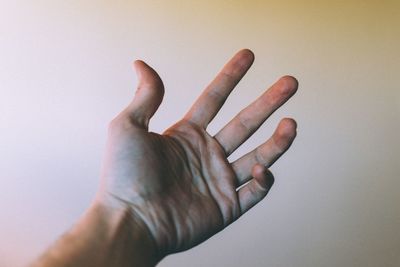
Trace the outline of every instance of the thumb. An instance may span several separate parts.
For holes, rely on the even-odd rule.
[[[149,120],[154,114],[157,110],[162,101],[164,93],[164,88],[163,83],[156,71],[149,66],[144,62],[140,60],[136,60],[134,63],[134,68],[136,72],[138,79],[138,84],[136,92],[134,98],[127,108],[127,110],[134,121],[140,126],[146,129],[148,128]]]

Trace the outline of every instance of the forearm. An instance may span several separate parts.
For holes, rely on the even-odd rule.
[[[76,267],[85,266],[94,266],[98,267],[107,266],[144,266],[155,266],[160,259],[156,254],[155,245],[146,228],[137,220],[132,215],[129,209],[122,208],[117,210],[108,208],[103,205],[98,204],[94,204],[84,215],[80,221],[68,232],[61,237],[40,259],[31,266],[34,267],[49,267],[58,266],[63,267],[72,266]]]

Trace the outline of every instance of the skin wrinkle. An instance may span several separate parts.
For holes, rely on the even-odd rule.
[[[164,230],[160,232],[171,232],[172,229],[167,229],[166,225],[180,225],[180,223],[171,223],[173,220],[173,216],[170,215],[170,213],[166,213],[162,218],[163,218],[167,217],[167,221],[157,221],[157,215],[158,217],[157,211],[156,211],[152,208],[147,207],[146,209],[150,215],[150,218],[154,218],[150,224],[151,225],[156,225],[160,226],[154,228],[164,229]],[[145,192],[141,192],[141,195],[136,198],[139,199],[147,199],[152,198],[153,195],[157,193],[163,193],[161,192],[154,192],[154,191],[149,193]],[[171,179],[169,187],[174,187],[181,188],[178,183],[178,186],[172,184],[177,184],[175,179]],[[130,199],[130,201],[123,200],[125,202],[135,206],[138,208],[141,206],[134,204],[134,203],[133,199]],[[177,236],[179,239],[178,232],[181,229],[174,229],[174,236]],[[143,215],[145,211],[138,213],[141,215],[142,219],[148,217]],[[165,241],[161,243],[171,244],[171,241]],[[171,145],[173,146],[169,146],[169,148],[174,148],[177,146],[175,145]],[[154,234],[155,230],[150,231]],[[164,158],[169,161],[169,159],[165,157]],[[177,152],[180,149],[176,149]],[[120,198],[119,198],[117,199],[124,200]],[[165,245],[166,247],[169,245]],[[182,201],[181,203],[178,204],[182,204]],[[156,198],[158,198],[157,195]],[[175,165],[177,164],[172,164]],[[141,210],[143,209],[138,209]]]
[[[238,118],[239,126],[243,128],[245,132],[249,132],[251,135],[254,131],[254,127],[251,126],[251,123],[247,123],[252,120],[251,119],[251,118],[246,117],[245,114],[246,114],[245,111],[241,111],[240,113],[239,111]]]
[[[185,158],[196,158],[196,154],[193,145],[186,136],[189,133],[181,129],[178,122],[178,127],[172,130],[168,129],[164,134],[172,138],[179,147],[181,142],[188,144],[182,147],[182,149],[186,155]],[[188,164],[188,168],[190,169],[190,172],[195,174],[199,173],[199,175],[193,175],[193,177],[210,177],[210,174],[206,171],[208,167],[204,168],[201,164],[202,160],[198,161],[192,161],[192,164]],[[212,189],[216,186],[209,187],[212,183],[205,181],[202,179],[197,179],[194,181],[197,185],[201,183],[206,192],[201,197],[211,194],[215,198],[216,196]],[[202,129],[198,129],[197,125],[190,123],[193,127],[190,128],[189,131],[198,130],[204,132],[206,137],[208,134]],[[221,207],[218,208],[221,218],[225,221],[225,217],[223,214]],[[207,141],[201,138],[196,139],[202,141],[200,142],[207,143]],[[213,201],[213,205],[219,206],[217,201]],[[199,155],[204,155],[205,151],[200,151]],[[203,149],[204,145],[195,145]],[[193,162],[198,163],[200,164],[193,164]]]
[[[221,202],[217,201],[219,207],[222,214],[222,218],[224,218],[224,224],[225,226],[229,224],[233,221],[239,216],[238,212],[234,212],[238,202],[236,197],[234,200],[224,193],[222,190],[225,186],[231,186],[233,185],[218,186],[221,180],[227,180],[229,179],[222,179],[222,177],[215,177],[210,181],[216,186],[213,186],[211,192],[215,199],[222,198],[224,201]],[[210,165],[206,170],[214,170],[212,162],[218,162],[218,156],[216,161],[211,157],[209,161],[205,161]],[[226,162],[220,164],[224,166],[225,170],[220,173],[231,172],[227,166],[231,167],[229,163],[226,159]],[[208,171],[206,177],[212,177]],[[230,216],[227,216],[227,211],[230,211]],[[231,177],[235,175],[232,172],[230,176]],[[225,208],[222,204],[226,204]],[[233,181],[231,179],[230,179],[228,180]],[[217,151],[220,149],[216,149]],[[217,169],[219,168],[214,168]]]
[[[200,177],[205,177],[210,182],[204,182],[208,189],[209,193],[216,199],[223,199],[222,203],[228,203],[225,207],[218,201],[216,201],[216,205],[219,206],[219,210],[223,219],[224,225],[230,224],[235,218],[239,216],[239,212],[234,212],[236,205],[234,203],[237,199],[234,201],[223,192],[220,189],[218,185],[220,178],[212,176],[208,170],[214,170],[216,169],[213,165],[214,160],[207,160],[207,158],[204,158],[198,162],[207,162],[207,166],[202,166],[200,163],[199,168],[201,175]],[[210,135],[203,129],[198,129],[197,125],[193,125],[194,129],[190,129],[190,131],[194,130],[198,130],[204,133],[199,136],[205,135],[206,139],[200,138],[196,138],[202,142],[208,145],[197,145],[197,147],[203,148],[208,148],[214,141]],[[207,155],[210,153],[207,151],[200,151],[199,156]],[[219,144],[218,143],[218,147],[211,149],[213,151],[221,151]],[[189,142],[190,145],[184,146],[186,148],[192,148],[193,143]],[[178,136],[183,133],[184,134],[188,134],[184,131],[178,131]],[[183,140],[187,140],[184,135],[182,137]],[[229,162],[227,162],[222,165],[229,165]],[[193,151],[190,152],[194,155],[196,154]],[[230,211],[230,215],[227,214],[227,211]],[[189,152],[185,149],[184,149],[187,154]],[[224,159],[226,157],[223,155]],[[169,136],[173,136],[172,134]]]
[[[215,193],[213,189],[215,189],[215,186],[210,187],[210,183],[206,181],[203,181],[204,184],[207,190],[208,194],[209,194],[214,197],[213,198],[213,199],[217,198],[215,196]],[[217,209],[219,213],[221,219],[224,221],[225,218],[223,213],[221,207],[217,201],[216,203],[214,199],[214,206],[215,204],[218,208]],[[200,168],[201,176],[202,177],[206,177],[204,178],[210,177],[209,172],[208,174],[207,169],[205,169],[202,167]]]
[[[224,95],[220,93],[218,88],[215,85],[211,84],[207,87],[206,91],[206,95],[209,99],[213,99],[215,101],[207,101],[213,104],[218,106],[222,106],[226,101],[226,97],[224,97]],[[218,111],[215,111],[208,119],[207,121],[204,121],[204,125],[201,125],[205,128],[209,123],[216,115]],[[228,82],[233,82],[229,80],[228,80]],[[215,108],[213,107],[212,107],[213,109]],[[190,115],[193,116],[193,114]]]
[[[239,125],[237,125],[236,123],[235,128],[241,127],[240,128],[244,129],[244,131],[248,133],[248,137],[245,138],[238,142],[226,149],[227,150],[226,153],[227,156],[231,155],[236,149],[246,141],[246,139],[250,137],[260,126],[250,126],[247,122],[252,120],[251,118],[247,118],[244,116],[243,115],[244,110],[240,112],[239,113],[237,117]],[[240,130],[240,132],[243,132],[243,130]]]
[[[255,183],[262,192],[267,192],[268,190],[268,189],[261,185],[258,179],[255,179]],[[263,179],[266,179],[266,177],[263,177]]]
[[[190,226],[186,218],[190,217],[189,216],[189,211],[193,200],[191,198],[188,200],[185,199],[181,200],[177,200],[183,202],[188,203],[184,213],[180,214],[180,213],[174,210],[172,210],[172,216],[179,219],[174,221],[183,222],[185,226]],[[178,242],[176,245],[175,250],[177,250],[180,248],[184,247],[185,245],[182,240],[183,240],[182,237],[187,236],[191,236],[190,231],[183,231],[187,228],[185,227],[181,227],[179,223],[175,223],[174,226]],[[193,191],[190,189],[189,189],[189,190]]]
[[[239,83],[242,78],[243,77],[234,77],[234,74],[230,73],[226,71],[221,71],[220,74],[223,77],[218,77],[222,79],[223,79],[233,87]],[[221,95],[226,101],[227,97],[222,95]],[[218,91],[215,89],[214,87],[214,91]]]
[[[147,230],[150,234],[151,239],[153,240],[154,244],[158,244],[156,236],[156,231],[153,226],[157,224],[150,223],[147,218],[148,217],[144,215],[142,210],[139,205],[134,204],[136,203],[131,202],[119,197],[119,196],[112,193],[113,192],[108,192],[109,195],[115,199],[121,202],[126,204],[130,209],[129,208],[131,215],[132,213],[132,218],[137,218],[141,220],[143,226],[147,228]],[[161,248],[158,248],[159,253],[161,250],[162,252]]]
[[[188,225],[189,229],[191,226],[188,222],[187,218],[190,218],[189,214],[190,210],[190,208],[193,202],[194,194],[193,187],[191,186],[187,186],[189,187],[183,189],[181,186],[177,187],[183,191],[182,196],[189,196],[189,198],[182,199],[178,199],[172,198],[172,201],[174,201],[173,206],[175,206],[185,204],[186,204],[184,209],[183,207],[184,213],[183,215],[173,211],[170,213],[175,214],[175,215],[178,220],[173,220],[178,223],[174,223],[177,240],[181,240],[181,238],[184,234],[184,232],[191,232],[190,230],[188,231],[184,231]],[[181,243],[177,243],[176,246],[176,251],[180,248],[185,246],[185,244]],[[182,222],[185,227],[180,227],[181,224],[182,226]]]
[[[162,217],[166,219],[160,220],[162,224],[162,228],[160,229],[164,229],[164,234],[163,236],[166,241],[165,242],[165,248],[163,249],[167,250],[167,247],[171,247],[174,242],[170,239],[176,239],[173,237],[178,237],[178,231],[176,226],[174,222],[176,221],[173,216],[172,211],[171,213],[169,209],[168,212],[164,211],[163,210],[164,216]],[[155,221],[159,217],[158,214],[159,210],[153,209]],[[172,225],[172,228],[168,227]]]
[[[226,99],[223,94],[221,94],[217,88],[211,88],[207,91],[207,95],[208,97],[213,99],[216,100],[218,105],[223,105],[225,103]]]
[[[211,194],[215,200],[216,199],[221,198],[225,200],[227,198],[215,184],[217,184],[217,178],[211,175],[210,174],[208,170],[209,166],[206,166],[206,168],[203,168],[203,173],[205,173],[205,176],[208,181],[207,184]],[[227,203],[224,201],[221,202],[217,201],[217,206],[219,207],[218,209],[220,213],[224,223],[223,224],[225,225],[227,220],[226,219],[226,212],[223,211],[227,210],[223,208],[223,204]],[[207,165],[213,165],[209,163],[211,162],[207,162]]]
[[[256,148],[254,155],[255,153],[255,159],[256,163],[258,163],[262,165],[266,165],[267,163],[267,162],[264,158],[261,152],[261,147],[257,147],[259,148]]]
[[[185,204],[186,208],[183,209],[185,213],[180,216],[176,211],[175,213],[173,209],[171,213],[173,219],[174,217],[179,219],[175,220],[171,219],[174,221],[178,221],[179,222],[173,224],[175,229],[174,230],[176,237],[177,235],[177,240],[181,240],[182,235],[183,237],[182,231],[186,228],[184,227],[180,227],[181,223],[181,222],[185,222],[188,215],[191,204],[193,201],[192,197],[193,187],[190,186],[184,189],[178,184],[177,188],[178,188],[183,192],[182,196],[189,196],[189,199],[177,199],[172,198],[172,201],[178,201],[178,203],[174,203],[171,205],[180,205]],[[175,147],[179,147],[179,142],[175,142],[177,141],[171,136],[171,141],[177,146]],[[180,168],[185,169],[190,169],[189,165],[186,161],[186,167],[183,166]],[[176,244],[176,249],[179,249],[183,244]],[[184,152],[186,154],[185,150],[180,147],[180,149],[176,149],[176,150],[180,150]],[[176,174],[174,174],[175,176],[176,178]],[[175,214],[175,216],[172,215]]]
[[[154,205],[148,205],[146,200],[143,207],[139,205],[131,204],[135,208],[142,219],[149,224],[155,226],[150,229],[153,236],[156,241],[157,239],[158,249],[163,253],[167,253],[168,249],[167,248],[172,244],[171,238],[177,234],[174,230],[169,228],[168,225],[170,225],[172,221],[170,217],[172,216],[168,210],[157,210]],[[159,220],[160,214],[161,212],[164,216],[161,216],[162,220]],[[163,233],[161,236],[155,233]],[[160,201],[158,196],[156,202]],[[171,233],[175,233],[172,236]]]
[[[213,196],[213,199],[216,199],[215,189],[217,188],[218,190],[218,187],[214,186],[210,186],[214,184],[215,180],[216,179],[212,179],[212,174],[211,176],[208,170],[209,169],[211,164],[205,160],[203,159],[204,160],[199,162],[203,162],[203,161],[208,163],[206,167],[204,167],[200,164],[198,169],[201,175],[201,176],[198,177],[204,177],[206,180],[201,179],[202,183],[204,184],[206,189],[208,193],[209,194]],[[218,202],[213,201],[216,206],[218,206],[218,210],[221,218],[225,221],[225,217],[221,207]],[[205,152],[200,152],[200,155],[203,155],[204,153]]]

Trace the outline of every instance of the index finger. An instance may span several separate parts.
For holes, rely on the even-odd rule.
[[[223,68],[211,83],[207,87],[193,105],[184,118],[204,128],[206,127],[215,116],[220,109],[231,92],[246,73],[254,61],[254,55],[249,49],[243,49],[234,55]]]

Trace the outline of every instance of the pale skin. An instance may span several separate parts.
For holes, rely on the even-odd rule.
[[[255,57],[251,51],[245,49],[238,52],[223,68],[213,81],[209,84],[184,117],[162,134],[148,132],[149,121],[161,104],[164,92],[163,84],[157,73],[143,61],[135,61],[134,65],[139,79],[136,93],[131,103],[110,123],[108,141],[101,174],[101,185],[93,204],[72,229],[62,237],[40,258],[31,266],[154,266],[169,254],[188,249],[204,241],[233,222],[265,197],[273,183],[274,179],[268,168],[289,148],[296,135],[296,122],[291,118],[282,119],[272,136],[256,148],[233,162],[228,162],[229,155],[257,130],[267,118],[296,92],[298,84],[295,78],[287,75],[281,78],[252,103],[240,112],[218,132],[212,137],[207,131],[207,127],[224,103],[228,96],[253,63]]]

